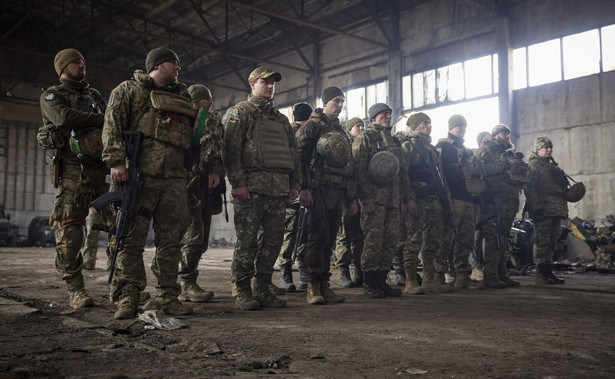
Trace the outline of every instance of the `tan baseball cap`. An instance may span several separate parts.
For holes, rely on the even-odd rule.
[[[280,81],[282,77],[280,73],[273,71],[268,68],[264,67],[258,67],[252,71],[249,76],[248,81],[249,82],[250,82],[254,81],[260,78],[265,79],[270,77],[273,76],[275,82],[276,82]]]

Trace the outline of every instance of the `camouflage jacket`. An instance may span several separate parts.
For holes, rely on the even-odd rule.
[[[222,115],[218,112],[212,111],[207,113],[205,108],[200,108],[195,121],[195,132],[202,118],[206,117],[203,133],[198,142],[198,144],[195,148],[194,142],[190,152],[190,166],[198,164],[201,171],[206,174],[215,173],[222,177],[224,173],[222,158],[224,128],[222,124]]]
[[[106,106],[99,92],[95,89],[91,88],[87,82],[83,81],[76,81],[64,78],[60,78],[61,84],[47,88],[42,93],[40,99],[40,107],[44,125],[56,127],[61,134],[65,144],[62,148],[58,149],[62,155],[66,163],[80,164],[75,154],[71,151],[68,145],[70,134],[72,130],[78,130],[88,128],[103,128],[104,114]]]
[[[413,194],[410,186],[406,164],[400,142],[395,137],[391,136],[388,142],[384,140],[383,133],[390,133],[390,128],[386,128],[381,125],[370,123],[364,131],[354,138],[352,146],[352,150],[354,162],[354,173],[353,180],[357,187],[358,198],[363,205],[370,202],[378,205],[392,207],[400,207],[400,197],[405,203],[413,198]],[[368,170],[370,162],[374,155],[380,151],[385,151],[386,149],[396,155],[400,165],[398,175],[388,182],[384,184],[378,184],[368,178]]]
[[[186,86],[182,83],[177,82],[161,87],[157,87],[153,80],[141,70],[136,70],[132,80],[123,81],[112,91],[106,113],[102,135],[103,143],[103,160],[110,168],[126,164],[126,156],[124,140],[122,132],[126,130],[136,131],[139,123],[144,114],[152,108],[150,93],[153,90],[167,91],[190,99]],[[143,142],[139,164],[144,176],[171,178],[187,178],[187,173],[184,163],[184,149],[147,136]]]
[[[486,141],[484,145],[477,151],[476,156],[482,162],[483,168],[484,178],[487,183],[488,192],[481,194],[481,198],[489,201],[493,199],[493,196],[498,194],[507,200],[514,200],[518,198],[521,189],[527,182],[530,172],[527,164],[522,161],[521,155],[517,154],[493,141]]]
[[[464,139],[455,136],[449,133],[447,138],[439,140],[436,146],[440,156],[440,160],[443,170],[444,175],[449,186],[451,197],[458,200],[469,202],[473,202],[473,196],[468,193],[466,187],[466,179],[463,171],[463,167],[472,156],[472,152],[464,146]]]
[[[533,151],[529,157],[529,164],[531,171],[529,181],[524,190],[526,196],[527,206],[530,213],[530,217],[534,218],[559,216],[564,218],[568,216],[568,207],[565,199],[565,195],[567,188],[567,180],[564,173],[551,157],[546,158],[540,157]]]
[[[250,192],[254,192],[271,196],[288,196],[291,188],[299,189],[299,161],[292,129],[287,117],[274,108],[273,100],[249,95],[247,101],[243,101],[228,109],[221,120],[224,127],[223,162],[230,183],[233,188],[247,186]],[[253,157],[258,154],[254,131],[257,121],[256,117],[261,117],[284,124],[285,131],[283,135],[287,136],[294,167],[289,173],[280,172],[272,170],[262,169],[253,170],[244,167],[244,150],[250,150]]]
[[[355,197],[355,192],[351,183],[351,175],[339,173],[332,173],[328,171],[333,170],[326,166],[323,158],[319,156],[316,150],[317,143],[321,137],[327,133],[338,133],[347,139],[349,147],[350,145],[350,140],[346,131],[340,124],[337,117],[329,121],[321,108],[317,108],[312,113],[309,120],[297,131],[296,136],[297,144],[300,157],[301,169],[301,189],[307,189],[313,187],[315,184],[319,186],[324,182],[329,182],[328,178],[335,178],[339,185],[346,189],[346,197],[347,202],[351,202]]]
[[[438,152],[435,147],[431,144],[431,137],[423,135],[417,132],[406,133],[400,132],[396,135],[402,143],[410,184],[417,198],[432,197],[437,197],[437,183],[440,181],[448,192],[448,186],[445,178],[434,174],[418,151],[416,146],[422,145],[429,156],[430,161],[434,163],[438,171],[442,174],[443,170],[440,161]]]

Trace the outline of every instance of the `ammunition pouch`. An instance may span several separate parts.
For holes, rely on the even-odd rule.
[[[438,192],[438,187],[436,181],[430,180],[432,181],[414,183],[412,187],[416,198],[420,199],[432,196],[437,196]]]
[[[103,148],[102,139],[102,128],[86,128],[75,131],[76,130],[71,131],[71,135],[69,139],[69,146],[72,152],[73,152],[79,156],[80,154],[88,158],[96,160],[100,160]]]
[[[316,149],[317,153],[322,156],[327,166],[334,168],[345,168],[352,159],[351,148],[350,143],[347,137],[339,132],[330,132],[322,135],[317,142]]]
[[[66,146],[67,140],[66,136],[54,125],[44,125],[37,130],[37,139],[38,143],[44,150],[57,149],[61,150]]]

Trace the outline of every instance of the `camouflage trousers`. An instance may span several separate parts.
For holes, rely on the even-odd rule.
[[[307,243],[305,249],[305,253],[306,277],[309,282],[317,282],[328,281],[330,276],[330,261],[338,230],[341,222],[342,210],[345,199],[345,189],[322,186],[312,192],[313,204],[311,211],[308,215],[307,226]]]
[[[70,287],[72,282],[78,287],[84,286],[81,272],[83,265],[83,258],[80,252],[84,242],[84,228],[91,201],[109,191],[109,187],[104,178],[108,172],[108,168],[101,166],[83,165],[83,168],[75,164],[65,164],[63,175],[55,194],[55,205],[49,220],[55,232],[56,248],[55,266],[58,272]],[[107,224],[113,223],[110,207],[102,216]]]
[[[124,241],[123,248],[118,253],[114,275],[110,290],[112,302],[116,302],[123,298],[138,296],[140,292],[144,291],[147,283],[143,255],[149,229],[150,220],[153,220],[155,253],[151,266],[152,271],[157,279],[156,296],[163,304],[177,297],[181,291],[177,282],[179,262],[181,257],[180,242],[187,226],[187,217],[188,211],[185,178],[175,178],[144,177],[144,188],[138,195],[133,214],[129,221],[129,231]]]
[[[546,263],[548,264],[552,263],[553,254],[557,239],[560,233],[560,225],[562,217],[557,216],[555,217],[546,217],[532,220],[534,221],[534,235],[533,258],[534,264],[537,265]]]
[[[249,199],[243,200],[234,198],[232,202],[234,206],[234,220],[237,240],[235,246],[231,268],[233,283],[249,280],[256,275],[272,275],[274,264],[281,247],[284,230],[284,214],[286,206],[286,197],[270,196],[251,192]]]
[[[359,212],[351,216],[347,214],[347,211],[344,207],[341,225],[337,234],[334,253],[337,266],[347,266],[352,263],[356,265],[360,265],[361,258],[364,247],[364,240],[365,236],[362,228],[361,227],[361,213]]]
[[[474,203],[463,201],[456,199],[451,199],[451,205],[455,224],[458,233],[456,236],[451,223],[447,218],[443,226],[438,255],[446,257],[454,273],[467,273],[471,272],[469,257],[473,249],[474,241],[475,218],[474,213]]]
[[[481,205],[481,218],[484,220],[483,225],[483,231],[485,240],[483,253],[484,259],[484,278],[499,278],[499,272],[506,272],[506,259],[505,254],[507,250],[508,239],[514,218],[518,210],[519,201],[518,198],[502,200],[503,217],[504,227],[503,243],[498,248],[496,229],[496,221],[495,216],[489,220],[485,220],[488,215],[494,215],[495,204],[491,202],[487,202],[483,201]]]
[[[179,278],[185,282],[194,283],[198,276],[198,265],[203,254],[207,251],[212,218],[212,214],[208,200],[201,195],[201,199],[188,195],[188,206],[190,213],[190,223],[181,241],[181,251],[182,255],[180,265]]]
[[[444,222],[444,215],[442,205],[437,197],[428,197],[415,200],[419,211],[416,217],[408,217],[406,222],[407,238],[404,250],[404,266],[406,269],[416,267],[419,253],[421,254],[423,267],[428,268],[434,268],[436,272],[446,272],[447,268],[446,256],[439,255],[440,239]]]
[[[363,271],[389,271],[397,245],[399,238],[399,208],[374,205],[374,211],[370,213],[363,211],[361,214],[361,226],[365,233],[364,248],[361,260],[361,266]]]
[[[407,239],[407,227],[406,229],[408,215],[403,208],[400,212],[399,235],[400,237],[397,244],[393,258],[392,265],[395,270],[404,270],[404,252],[406,244]]]
[[[292,265],[293,252],[295,251],[295,245],[297,242],[297,228],[299,225],[299,202],[290,206],[286,207],[286,214],[284,218],[284,237],[282,241],[282,247],[280,250],[280,254],[278,258],[278,264],[280,267]],[[299,267],[304,267],[303,259],[305,248],[305,244],[303,241],[299,241],[299,246],[297,246],[297,263]]]
[[[475,230],[474,233],[474,241],[473,250],[470,255],[470,259],[469,259],[472,269],[478,269],[483,270],[483,263],[484,239],[484,235],[482,227]]]
[[[93,224],[104,224],[105,222],[103,218],[99,212],[95,208],[91,207],[89,209],[89,213],[86,220],[86,237],[84,250],[83,255],[84,262],[90,261],[95,262],[97,258],[97,254],[99,242],[100,231],[92,228]],[[108,242],[106,249],[106,253],[108,261],[112,253],[111,246]]]

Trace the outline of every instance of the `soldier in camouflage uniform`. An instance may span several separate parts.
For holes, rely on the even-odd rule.
[[[237,291],[236,304],[241,310],[252,310],[264,307],[286,307],[286,301],[277,298],[271,291],[270,286],[274,263],[280,251],[283,238],[286,201],[298,198],[299,162],[292,128],[287,118],[272,106],[276,82],[281,80],[280,74],[264,67],[257,67],[250,75],[248,79],[251,89],[247,101],[243,101],[228,109],[223,118],[225,128],[223,161],[232,189],[233,202],[235,215],[234,220],[237,238],[232,263],[232,280]],[[256,275],[254,294],[251,287],[251,279]]]
[[[298,288],[293,284],[292,271],[292,258],[295,248],[297,248],[298,268],[300,276],[299,289],[305,290],[307,287],[307,280],[305,274],[305,265],[303,261],[304,242],[296,241],[299,215],[299,198],[289,201],[286,208],[284,237],[278,260],[278,264],[280,268],[280,280],[282,288],[286,291],[293,292]],[[303,102],[294,105],[293,114],[294,121],[292,125],[293,136],[299,129],[308,119],[314,109],[308,104]]]
[[[85,270],[95,270],[99,240],[100,231],[92,228],[93,224],[103,224],[104,222],[99,212],[94,207],[90,207],[88,216],[86,220],[86,237],[83,255],[84,262],[83,265]],[[106,248],[107,258],[106,270],[109,271],[112,257],[111,247],[109,243]]]
[[[356,202],[349,200],[354,198],[349,192],[350,188],[349,178],[352,174],[352,160],[350,143],[347,135],[338,118],[346,97],[340,88],[332,86],[324,89],[322,93],[323,108],[316,108],[310,118],[297,132],[297,143],[301,159],[301,183],[300,204],[311,208],[307,222],[307,244],[305,248],[305,259],[308,284],[307,301],[311,304],[342,302],[346,299],[329,289],[330,261],[335,240],[341,222],[342,208],[346,204],[351,215],[356,213]]]
[[[334,253],[336,264],[340,270],[339,284],[341,288],[361,287],[363,283],[363,277],[361,267],[361,257],[363,249],[364,239],[364,234],[360,224],[360,208],[355,215],[348,215],[348,210],[344,208],[342,211],[342,222],[336,238],[336,243]],[[360,118],[356,117],[346,121],[346,128],[351,144],[358,135],[364,131],[364,123]],[[352,262],[354,266],[354,270],[351,277],[349,266]]]
[[[91,200],[107,192],[109,187],[105,180],[108,169],[98,156],[77,155],[79,152],[74,143],[75,137],[93,137],[95,141],[90,147],[97,145],[100,150],[100,130],[103,125],[105,104],[100,94],[85,81],[86,69],[85,60],[80,52],[74,49],[66,49],[57,53],[54,60],[54,66],[60,78],[60,84],[45,89],[40,98],[40,104],[45,132],[37,136],[43,148],[55,148],[55,162],[53,169],[57,177],[54,209],[50,217],[50,224],[54,227],[56,235],[56,253],[55,266],[67,286],[71,306],[75,308],[93,306],[93,300],[85,291],[82,273],[83,258],[80,252],[84,242],[84,228]],[[110,211],[105,214],[105,221],[112,223]]]
[[[222,161],[223,127],[221,114],[211,110],[213,103],[211,92],[207,87],[201,84],[194,84],[188,88],[194,108],[198,111],[190,150],[187,158],[189,167],[188,174],[188,205],[191,216],[191,222],[182,239],[181,247],[182,255],[179,274],[181,287],[181,292],[177,299],[182,301],[199,302],[205,302],[211,300],[214,296],[214,292],[203,290],[197,283],[199,261],[207,249],[212,216],[221,212],[220,192],[221,184],[224,179],[224,172]]]
[[[416,214],[416,205],[409,181],[405,159],[399,141],[391,135],[391,108],[382,102],[371,106],[368,111],[370,122],[366,130],[354,139],[352,148],[355,165],[354,180],[357,186],[358,198],[361,205],[361,226],[365,233],[364,248],[361,260],[365,281],[364,291],[366,296],[372,298],[381,298],[387,296],[402,296],[402,291],[388,285],[387,278],[399,238],[400,209],[403,200],[407,209]]]
[[[180,64],[178,56],[171,49],[160,47],[151,50],[145,59],[146,72],[136,69],[133,79],[122,82],[111,93],[103,130],[103,159],[111,169],[111,179],[116,182],[125,182],[128,178],[125,144],[122,132],[126,130],[143,132],[145,136],[139,161],[144,187],[139,194],[129,224],[129,232],[124,241],[123,249],[119,251],[111,289],[111,298],[118,306],[113,318],[120,319],[133,318],[136,314],[141,291],[146,288],[146,278],[143,254],[151,218],[153,222],[156,249],[151,268],[157,278],[155,306],[172,315],[183,315],[192,313],[192,307],[181,303],[177,298],[180,293],[180,287],[177,282],[178,267],[181,256],[180,242],[187,226],[186,217],[188,213],[186,188],[187,172],[184,163],[184,155],[189,148],[193,132],[193,122],[194,112],[186,86],[177,81]]]
[[[505,255],[508,239],[514,218],[518,210],[520,189],[526,184],[529,173],[528,166],[522,160],[522,153],[513,153],[510,141],[510,130],[506,125],[500,124],[494,127],[491,134],[493,141],[485,141],[485,145],[479,149],[476,155],[482,163],[484,177],[487,184],[486,191],[480,194],[481,217],[478,225],[482,226],[485,240],[484,249],[484,287],[498,289],[518,286],[519,282],[510,279],[507,271]]]
[[[446,285],[444,281],[444,273],[447,269],[446,257],[438,255],[439,249],[439,242],[443,226],[446,221],[442,204],[438,197],[436,190],[437,181],[443,180],[429,170],[423,154],[428,154],[428,158],[442,172],[437,150],[431,143],[431,119],[423,112],[412,114],[407,122],[406,132],[397,133],[400,140],[406,156],[406,166],[409,171],[409,180],[416,199],[418,213],[417,217],[408,217],[406,226],[407,236],[404,253],[404,265],[406,272],[406,285],[403,293],[412,294],[418,294],[426,292],[449,292],[453,289]],[[421,254],[423,266],[422,283],[419,287],[416,273],[419,253]]]
[[[477,289],[482,288],[482,282],[476,282],[470,279],[471,269],[469,262],[469,258],[474,243],[475,215],[478,211],[478,206],[475,202],[475,198],[468,192],[466,185],[466,178],[463,171],[464,167],[472,157],[472,152],[464,146],[464,137],[467,126],[467,120],[461,115],[457,114],[450,117],[448,121],[449,131],[447,138],[440,140],[436,146],[440,154],[440,159],[444,175],[449,186],[451,197],[451,202],[454,218],[454,224],[458,230],[456,236],[453,227],[450,223],[446,223],[443,227],[438,256],[448,256],[454,268],[455,276],[454,289]]]
[[[474,246],[469,258],[470,263],[472,268],[471,279],[477,281],[483,281],[483,254],[484,236],[482,227],[475,228],[474,235]],[[485,140],[491,140],[491,133],[487,131],[481,131],[477,137],[477,142],[478,148],[484,147]],[[474,149],[472,154],[475,154],[478,149]],[[474,215],[477,222],[477,217],[480,215]]]
[[[568,208],[565,196],[568,182],[565,173],[558,166],[552,157],[553,145],[550,139],[546,137],[538,137],[535,142],[535,149],[530,154],[528,162],[531,172],[530,180],[524,190],[527,201],[527,208],[534,223],[534,234],[533,261],[537,268],[536,277],[536,284],[564,284],[564,280],[554,275],[551,266],[556,241],[560,234],[560,228],[561,220],[568,217]]]

